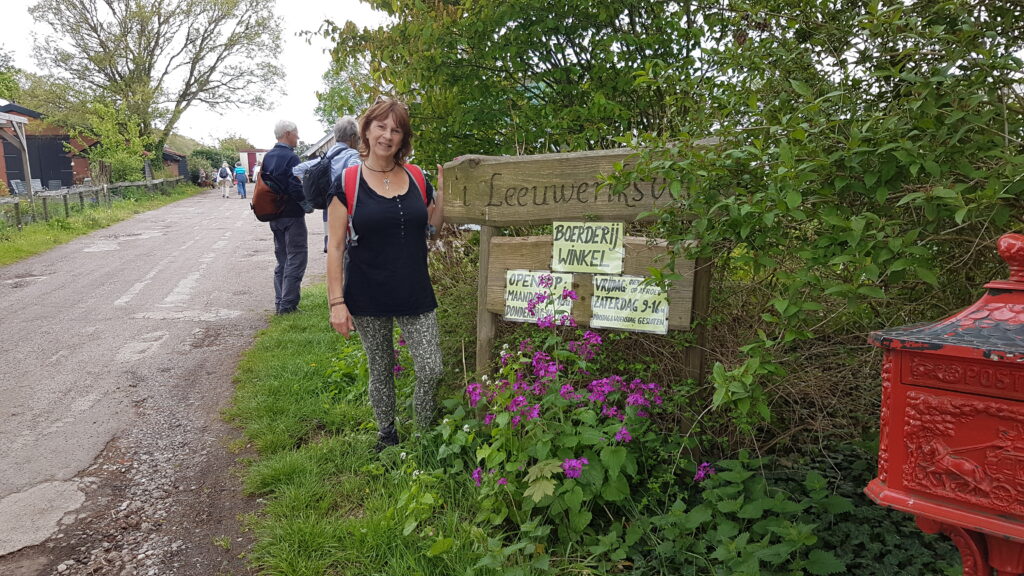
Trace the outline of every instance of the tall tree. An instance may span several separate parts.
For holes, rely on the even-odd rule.
[[[240,150],[251,150],[255,148],[250,141],[239,135],[233,134],[219,140],[219,145],[220,149],[233,151],[236,155]]]
[[[372,103],[372,94],[361,89],[370,76],[369,65],[365,57],[358,57],[350,60],[340,61],[334,60],[328,70],[322,77],[324,84],[322,91],[317,92],[318,104],[314,112],[325,126],[333,126],[342,115],[358,115]]]
[[[258,0],[40,0],[29,10],[36,21],[53,29],[55,33],[35,42],[37,58],[43,68],[89,95],[107,100],[139,122],[141,134],[152,136],[152,150],[160,150],[184,112],[195,104],[204,104],[213,108],[245,105],[262,106],[279,82],[280,73],[275,61],[281,40],[271,4]],[[260,84],[261,90],[246,90],[248,83]]]
[[[17,78],[18,70],[13,65],[13,60],[10,54],[0,48],[0,98],[7,100],[15,100],[20,90]]]
[[[372,0],[370,5],[391,15],[394,19],[382,27],[361,29],[351,23],[325,25],[321,32],[336,43],[333,53],[335,65],[343,68],[364,58],[369,64],[368,73],[350,77],[363,95],[386,88],[409,102],[417,128],[416,153],[425,161],[446,160],[459,153],[534,153],[615,147],[614,136],[651,130],[660,132],[677,125],[687,111],[688,86],[680,84],[637,84],[636,75],[651,67],[671,69],[685,75],[700,44],[699,29],[691,26],[694,16],[690,4],[657,0],[562,0],[555,2],[537,0],[424,2],[417,0]]]

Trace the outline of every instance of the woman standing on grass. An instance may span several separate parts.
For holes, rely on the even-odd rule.
[[[393,100],[378,100],[362,116],[359,131],[362,166],[349,169],[360,170],[353,211],[349,211],[344,185],[344,174],[334,181],[328,199],[328,244],[327,281],[331,326],[347,338],[353,330],[358,332],[368,359],[370,400],[378,426],[378,451],[399,442],[395,421],[394,360],[393,325],[397,321],[413,358],[417,380],[414,395],[416,421],[421,430],[430,427],[434,416],[436,389],[442,370],[436,312],[437,305],[427,267],[426,231],[435,232],[443,223],[442,193],[426,182],[426,202],[410,171],[420,170],[403,164],[413,146],[407,106]]]

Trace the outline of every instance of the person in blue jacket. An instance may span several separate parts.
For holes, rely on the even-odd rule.
[[[246,183],[248,178],[244,167],[243,167],[241,162],[237,162],[234,171],[234,179],[236,183],[238,193],[240,198],[246,198]]]
[[[335,139],[335,143],[327,152],[325,156],[331,158],[331,177],[332,183],[340,177],[346,167],[362,162],[358,150],[359,143],[358,124],[354,117],[346,115],[340,118],[335,125],[333,131]],[[319,157],[302,163],[293,168],[293,174],[301,179],[312,166],[319,162]],[[324,209],[322,215],[324,226],[324,253],[328,252],[328,210]]]

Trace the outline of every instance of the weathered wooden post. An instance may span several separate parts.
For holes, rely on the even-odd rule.
[[[48,200],[47,196],[42,196],[42,205],[44,216],[44,221],[49,222],[48,204]]]
[[[482,225],[479,234],[479,256],[477,318],[477,338],[475,352],[475,369],[479,371],[484,369],[491,361],[493,344],[496,330],[498,316],[487,309],[488,274],[490,257],[490,247],[491,241],[498,231],[497,227]]]
[[[83,192],[79,191],[78,194],[79,201],[81,210],[84,212],[85,208],[84,197]]]
[[[68,197],[68,193],[62,194],[64,210],[66,219],[70,217],[69,202]]]
[[[22,225],[20,205],[20,201],[14,204],[15,212],[15,217],[17,229],[20,231],[22,230]]]

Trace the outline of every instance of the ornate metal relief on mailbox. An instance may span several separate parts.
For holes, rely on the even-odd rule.
[[[1024,574],[1024,235],[1008,234],[999,239],[998,251],[1010,266],[1010,280],[987,283],[987,293],[974,305],[937,323],[915,325],[872,333],[868,341],[885,350],[882,371],[882,399],[878,475],[865,490],[879,504],[914,514],[920,527],[929,532],[941,532],[951,537],[962,554],[965,575],[990,575],[994,568],[999,575]]]

